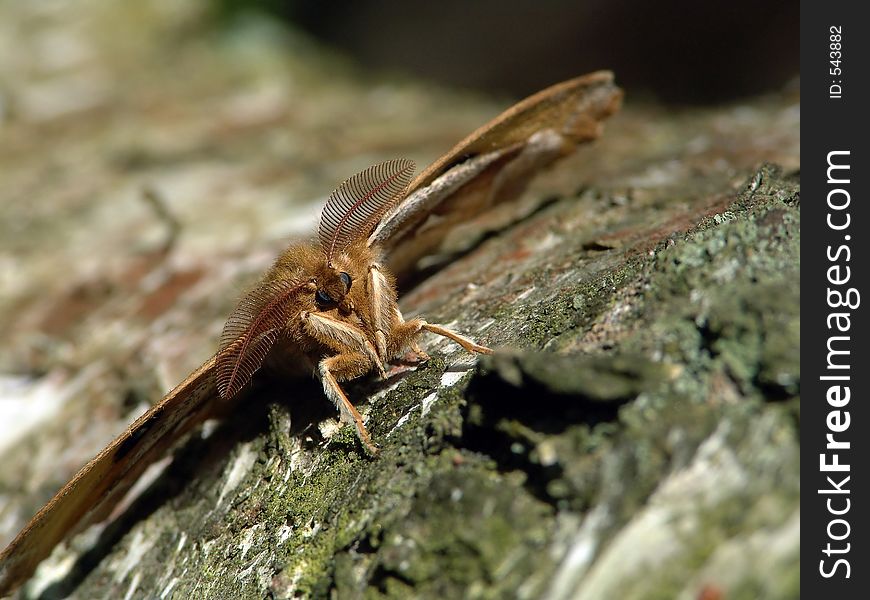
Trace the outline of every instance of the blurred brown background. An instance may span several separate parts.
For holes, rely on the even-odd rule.
[[[232,17],[248,10],[265,11],[295,24],[322,41],[350,55],[365,66],[391,69],[457,86],[494,90],[521,96],[580,73],[606,68],[618,73],[620,83],[634,95],[644,91],[663,101],[685,103],[711,103],[778,89],[799,73],[799,4],[778,0],[715,2],[695,2],[684,0],[655,2],[594,0],[585,2],[558,0],[543,2],[484,0],[473,2],[458,0],[413,3],[383,0],[368,2],[324,2],[268,0],[215,0],[225,16]]]

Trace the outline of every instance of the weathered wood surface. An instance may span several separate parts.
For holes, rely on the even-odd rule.
[[[403,308],[458,327],[505,351],[476,370],[446,344],[431,339],[432,362],[382,383],[370,379],[349,386],[383,452],[377,460],[366,459],[349,428],[337,430],[333,412],[313,382],[292,386],[265,380],[246,410],[196,436],[176,452],[176,462],[110,527],[90,531],[54,553],[24,590],[29,596],[154,597],[368,596],[582,598],[697,597],[704,589],[731,597],[795,598],[799,583],[799,99],[788,92],[715,109],[682,111],[633,103],[629,102],[601,139],[538,179],[519,204],[458,229],[451,246],[463,253],[407,293]],[[423,165],[508,104],[357,73],[297,39],[284,46],[255,23],[216,36],[198,2],[0,4],[0,335],[0,536],[7,541],[59,486],[139,413],[214,352],[223,321],[242,291],[292,236],[312,232],[324,195],[346,175],[380,159],[407,155]]]

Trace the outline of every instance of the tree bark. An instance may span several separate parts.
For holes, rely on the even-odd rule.
[[[349,427],[342,427],[315,382],[263,376],[242,409],[190,436],[120,515],[59,548],[24,589],[25,597],[260,597],[679,598],[791,598],[799,596],[800,240],[799,181],[799,99],[791,92],[708,109],[668,109],[631,101],[607,126],[605,136],[540,176],[520,201],[458,230],[450,248],[402,297],[403,312],[455,328],[498,351],[478,363],[441,338],[424,338],[430,362],[395,368],[387,381],[363,378],[345,386],[382,452],[368,458]],[[68,93],[45,97],[27,72],[7,70],[5,141],[0,152],[4,293],[0,300],[2,394],[35,410],[0,436],[3,535],[9,538],[69,476],[146,406],[214,352],[224,318],[248,283],[266,268],[290,237],[312,233],[322,200],[337,182],[370,163],[407,154],[423,164],[508,104],[352,72],[310,46],[294,54],[252,26],[234,31],[246,43],[186,37],[203,16],[201,4],[191,1],[170,15],[145,2],[135,15],[126,3],[95,3],[91,21],[69,25],[62,7],[55,8],[39,35],[72,36],[95,57],[52,79]],[[25,26],[17,35],[24,49],[36,43],[37,33]],[[29,10],[18,3],[0,6],[0,24],[10,12]]]

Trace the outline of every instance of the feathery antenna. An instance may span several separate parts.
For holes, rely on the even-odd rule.
[[[369,235],[384,214],[402,194],[406,191],[415,168],[414,162],[408,159],[396,159],[375,165],[353,176],[345,181],[331,194],[324,207],[319,228],[319,239],[328,262],[355,240]]]
[[[243,297],[226,322],[221,337],[216,363],[216,383],[221,398],[226,399],[238,393],[261,366],[266,356],[284,329],[290,316],[288,308],[292,297],[307,284],[283,280],[264,283]]]

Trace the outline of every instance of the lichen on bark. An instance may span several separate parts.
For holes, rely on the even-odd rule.
[[[46,561],[24,596],[128,597],[549,598],[697,598],[705,589],[732,598],[796,598],[799,581],[799,100],[786,93],[715,108],[669,111],[630,102],[596,145],[581,150],[538,179],[512,214],[482,226],[475,244],[403,294],[403,309],[452,326],[499,350],[476,364],[448,342],[426,338],[432,361],[398,370],[386,381],[364,378],[346,385],[382,452],[367,457],[350,428],[340,426],[315,382],[262,377],[240,411],[197,432],[173,452],[173,461],[112,524],[74,539]],[[33,390],[68,399],[60,413],[4,454],[0,482],[10,501],[4,520],[18,525],[136,412],[212,353],[225,316],[241,291],[293,234],[313,224],[313,201],[358,167],[400,154],[431,159],[504,105],[415,84],[360,76],[306,43],[298,61],[286,56],[287,41],[243,28],[224,40],[179,41],[202,9],[191,1],[172,13],[143,2],[136,25],[175,40],[176,62],[143,42],[115,54],[112,38],[90,39],[104,77],[140,68],[122,98],[89,96],[131,117],[122,132],[107,111],[69,109],[48,124],[26,96],[15,97],[21,116],[7,125],[20,151],[0,154],[0,166],[31,193],[27,200],[0,189],[0,199],[14,217],[27,218],[28,236],[4,224],[3,253],[20,252],[26,272],[9,281],[0,327],[14,349],[0,356],[4,373],[26,373]],[[156,247],[166,226],[136,200],[143,181],[156,186],[181,225],[169,252]],[[125,9],[95,3],[98,23],[108,14],[133,28]],[[62,227],[48,217],[52,206],[69,214]],[[355,133],[337,144],[333,122]],[[379,128],[369,123],[378,110],[390,113]]]

